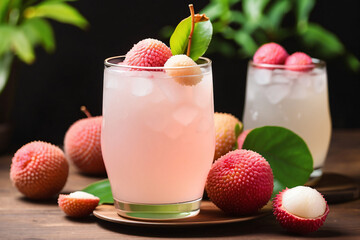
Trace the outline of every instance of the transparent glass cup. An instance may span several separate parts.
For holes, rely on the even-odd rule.
[[[243,119],[245,129],[250,129],[267,125],[273,125],[285,127],[293,131],[303,138],[307,144],[313,157],[314,163],[314,170],[310,177],[309,182],[316,181],[322,174],[322,170],[326,157],[331,136],[331,120],[329,108],[327,77],[325,62],[317,59],[313,59],[313,64],[306,66],[296,66],[290,69],[282,65],[256,64],[250,61],[248,65],[246,88],[246,95]]]
[[[180,71],[185,67],[170,68],[158,67],[134,67],[123,65],[124,56],[109,58],[105,60],[103,102],[103,120],[101,142],[104,161],[111,186],[116,209],[119,215],[131,218],[153,220],[164,220],[190,217],[198,214],[206,179],[213,160],[215,142],[213,92],[211,61],[206,58],[200,58],[196,67],[200,67],[201,71],[200,75],[170,77],[165,70]],[[200,82],[193,86],[182,85],[178,82],[191,77],[202,78]]]

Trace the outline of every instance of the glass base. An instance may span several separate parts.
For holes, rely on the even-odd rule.
[[[173,204],[137,204],[118,201],[114,199],[114,205],[117,212],[120,216],[134,219],[147,220],[170,220],[186,218],[194,216],[198,214],[200,210],[200,206],[201,198],[196,200],[188,202],[177,203]]]
[[[310,186],[314,186],[318,183],[321,178],[323,174],[322,168],[316,168],[318,169],[314,169],[314,171],[310,174],[310,178],[309,179],[305,185]]]

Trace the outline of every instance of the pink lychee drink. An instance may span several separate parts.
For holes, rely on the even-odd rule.
[[[115,57],[105,60],[103,104],[102,151],[115,202],[119,214],[127,217],[153,219],[168,219],[192,216],[198,213],[206,179],[214,155],[215,137],[213,116],[214,112],[211,61],[202,57],[198,62],[201,72],[201,81],[193,86],[182,85],[164,71],[164,67],[129,67],[121,64],[123,57]]]

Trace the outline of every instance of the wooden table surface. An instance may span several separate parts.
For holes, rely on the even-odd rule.
[[[268,215],[259,219],[245,222],[194,227],[148,227],[130,226],[103,221],[93,216],[79,220],[68,218],[58,207],[56,198],[46,201],[32,201],[25,198],[12,186],[9,177],[9,171],[12,155],[0,156],[0,239],[146,239],[153,238],[160,239],[180,238],[227,239],[299,239],[304,237],[288,233],[279,226],[273,215]],[[353,184],[358,187],[360,183],[360,129],[351,129],[347,130],[334,130],[328,156],[324,170],[328,180],[338,182],[337,178],[350,177]],[[360,239],[360,200],[358,196],[357,199],[330,204],[330,212],[326,221],[320,230],[305,236],[309,238],[356,239]],[[78,173],[75,168],[71,165],[69,178],[62,192],[68,193],[81,189],[90,183],[99,180],[99,178],[84,176]],[[343,200],[342,196],[336,200]]]

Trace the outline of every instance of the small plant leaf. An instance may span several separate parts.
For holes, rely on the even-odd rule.
[[[263,11],[269,2],[271,0],[243,0],[242,3],[243,1],[242,7],[243,5],[244,12],[250,20],[255,22],[259,20],[261,18]]]
[[[315,4],[315,0],[303,0],[301,1],[295,1],[295,4],[297,4],[296,10],[297,24],[297,28],[299,32],[301,32],[305,30],[307,26],[310,13],[313,8]]]
[[[195,61],[206,52],[207,49],[212,37],[212,25],[209,19],[208,21],[201,22],[195,23],[191,46],[190,57]],[[180,22],[175,29],[170,39],[170,47],[173,55],[181,54],[185,54],[187,49],[188,42],[188,38],[190,34],[191,28],[191,17],[188,17]]]
[[[0,43],[0,56],[7,52],[10,52],[11,50],[11,41],[13,33],[16,29],[15,27],[2,24],[1,26],[0,24],[0,34],[1,38]]]
[[[10,0],[1,0],[0,3],[0,23],[4,22],[5,21],[6,13],[9,7],[9,4]]]
[[[86,19],[73,7],[68,4],[58,1],[48,1],[39,4],[35,6],[25,9],[24,14],[26,18],[41,17],[49,18],[63,23],[71,24],[83,29],[87,27],[88,23]]]
[[[262,155],[269,163],[272,169],[274,176],[274,183],[273,196],[275,196],[278,192],[287,187],[291,188],[296,186],[305,184],[308,181],[309,177],[313,170],[313,160],[310,152],[306,144],[302,138],[290,130],[282,127],[272,126],[266,126],[254,129],[247,135],[242,148],[245,149],[252,150]]]
[[[106,203],[110,204],[114,203],[110,183],[108,179],[103,179],[105,180],[98,181],[91,184],[84,188],[82,191],[92,194],[100,198],[100,200],[99,204],[103,204]]]
[[[319,25],[317,24],[309,24],[307,29],[302,36],[303,36],[303,40],[306,44],[307,45],[312,47],[317,50],[316,51],[325,56],[330,57],[334,57],[334,56],[343,54],[345,52],[345,48],[343,44],[341,42],[336,35],[328,31]]]
[[[273,29],[277,29],[280,26],[281,22],[286,14],[291,10],[291,2],[287,0],[279,0],[273,4],[269,10],[267,16],[267,22],[268,20]]]
[[[11,39],[11,44],[14,49],[14,51],[20,59],[26,63],[30,64],[31,63],[35,60],[35,56],[33,48],[30,41],[27,36],[22,29],[16,29],[16,30],[12,32]]]
[[[54,34],[52,28],[48,22],[44,19],[38,18],[33,18],[25,20],[21,27],[25,32],[33,45],[40,44],[43,46],[46,51],[50,52],[54,51],[55,47],[55,43]]]

